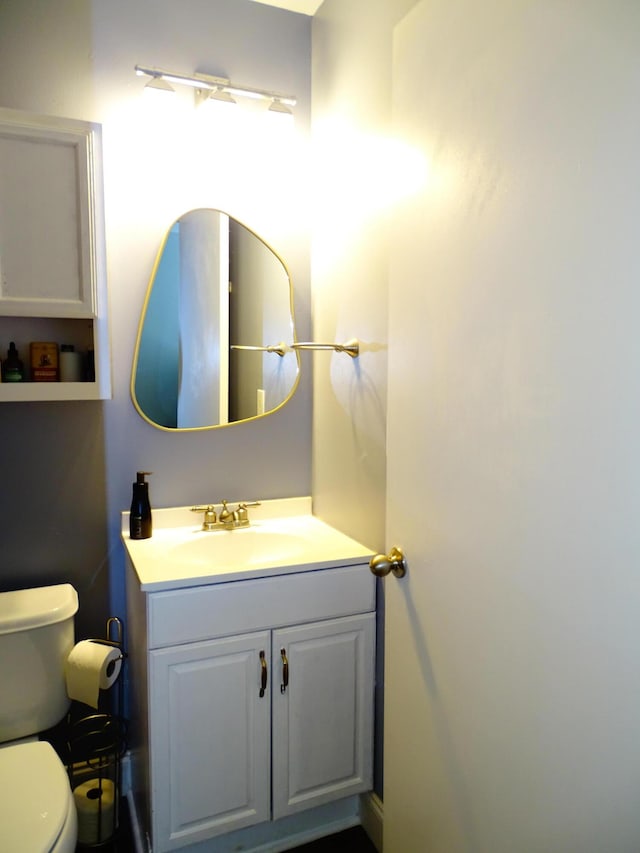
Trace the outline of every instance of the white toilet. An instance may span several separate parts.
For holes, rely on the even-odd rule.
[[[64,664],[74,644],[74,616],[78,609],[77,593],[70,584],[0,593],[0,764],[0,850],[9,853],[74,853],[77,837],[77,813],[66,770],[57,754],[48,742],[37,740],[36,734],[55,725],[65,716],[70,704],[66,691]]]

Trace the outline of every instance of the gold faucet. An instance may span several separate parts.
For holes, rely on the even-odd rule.
[[[233,520],[233,516],[232,512],[228,509],[226,500],[223,500],[223,506],[220,512],[219,517],[219,522],[225,526],[231,524]]]
[[[260,502],[240,502],[233,511],[228,508],[227,501],[223,499],[221,511],[216,515],[215,505],[211,504],[191,507],[191,511],[196,512],[204,512],[202,529],[206,531],[223,530],[232,530],[250,526],[250,522],[248,514],[248,507],[260,506]]]

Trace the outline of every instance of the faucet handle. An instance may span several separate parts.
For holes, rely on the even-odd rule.
[[[260,502],[240,502],[237,508],[233,514],[234,521],[243,525],[249,525],[249,520],[247,508],[252,507],[260,506]]]
[[[203,529],[206,530],[212,529],[216,523],[217,519],[215,508],[211,503],[207,505],[197,505],[191,508],[191,512],[204,512],[203,525]]]
[[[245,503],[240,503],[236,509],[233,514],[234,521],[243,524],[248,523],[248,513],[247,508]]]

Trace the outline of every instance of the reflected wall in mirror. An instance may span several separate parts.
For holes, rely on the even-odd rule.
[[[284,262],[260,237],[224,212],[212,209],[198,209],[185,213],[171,226],[160,247],[143,306],[134,357],[131,384],[132,399],[140,415],[152,425],[165,430],[206,429],[259,417],[279,409],[293,395],[299,379],[299,355],[288,346],[295,341],[292,282]]]

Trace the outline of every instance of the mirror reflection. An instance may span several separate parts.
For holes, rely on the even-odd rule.
[[[198,209],[185,213],[171,226],[160,249],[150,281],[139,326],[131,383],[132,399],[141,416],[159,428],[171,430],[212,428],[261,416],[279,409],[292,395],[298,382],[299,356],[286,345],[295,341],[292,284],[284,262],[259,236],[224,212],[212,209]]]

